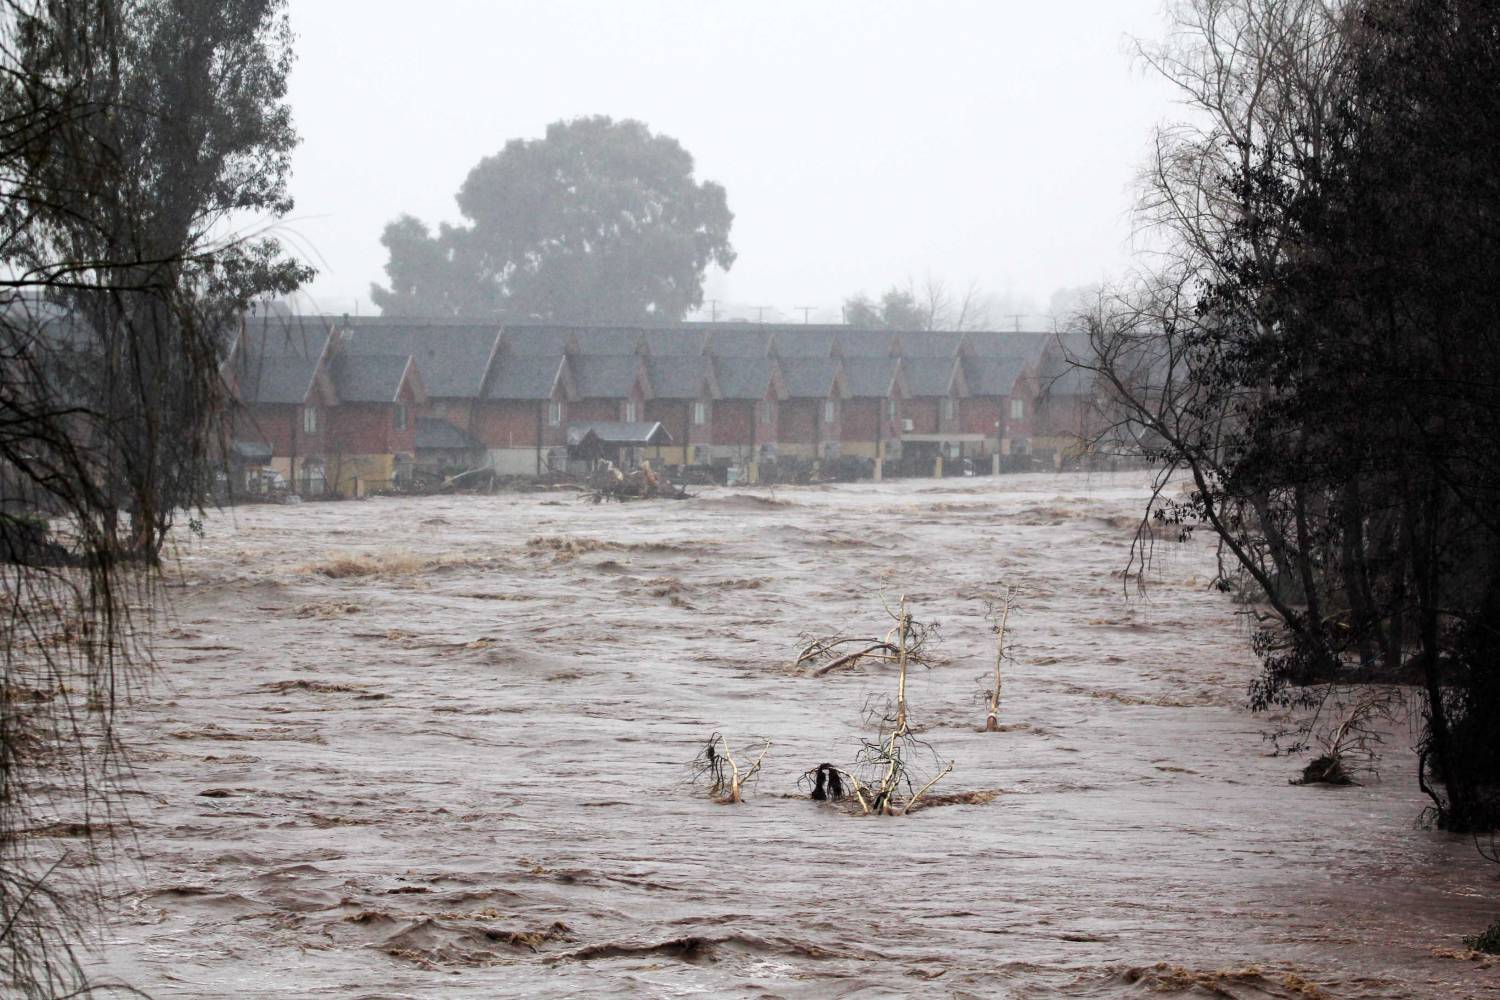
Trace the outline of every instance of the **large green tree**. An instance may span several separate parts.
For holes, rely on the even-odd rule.
[[[372,299],[385,314],[499,316],[565,321],[631,323],[679,320],[703,301],[703,271],[712,264],[728,270],[736,256],[729,239],[732,217],[722,185],[693,179],[694,159],[674,138],[653,134],[642,122],[597,116],[553,123],[543,139],[509,141],[501,152],[478,163],[456,195],[466,225],[441,225],[434,234],[418,219],[406,215],[388,224],[381,240],[388,250],[388,287],[372,286]]]

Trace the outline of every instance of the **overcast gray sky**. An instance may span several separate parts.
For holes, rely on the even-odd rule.
[[[698,176],[725,184],[735,218],[731,237],[740,257],[729,274],[710,278],[709,294],[727,302],[774,307],[818,306],[832,319],[845,295],[932,273],[959,286],[975,279],[990,292],[1043,311],[1056,288],[1093,282],[1124,269],[1130,251],[1128,214],[1133,178],[1147,152],[1150,128],[1173,114],[1168,89],[1132,59],[1128,39],[1162,34],[1161,0],[822,0],[733,2],[648,0],[427,0],[292,0],[298,59],[289,95],[303,142],[293,161],[297,210],[285,229],[321,271],[307,291],[317,309],[370,312],[368,285],[384,279],[381,228],[402,211],[430,222],[459,219],[452,196],[471,167],[514,137],[538,137],[550,121],[587,114],[633,117],[679,140],[696,158]]]

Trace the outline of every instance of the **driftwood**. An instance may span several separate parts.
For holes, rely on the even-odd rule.
[[[852,800],[862,815],[906,815],[937,782],[953,770],[953,762],[941,763],[929,745],[913,736],[908,720],[907,677],[912,664],[928,665],[924,650],[937,633],[936,626],[916,622],[908,611],[904,596],[896,609],[885,608],[895,623],[884,638],[863,638],[838,635],[805,641],[794,667],[816,664],[815,677],[864,660],[896,663],[898,668],[896,696],[889,710],[878,713],[878,737],[864,740],[853,767],[848,770],[824,763],[804,773],[798,783],[810,789],[812,799],[823,801]],[[919,786],[916,782],[917,756],[931,755],[935,765]]]
[[[857,665],[861,660],[868,658],[883,662],[889,662],[896,659],[899,649],[891,643],[889,634],[883,639],[859,637],[832,636],[807,640],[793,664],[793,669],[801,669],[807,665],[823,662],[813,670],[813,676],[821,676],[844,667]],[[859,648],[850,651],[851,645]]]
[[[1009,615],[1013,606],[1014,590],[1008,587],[1005,594],[1002,607],[998,614],[998,621],[992,627],[996,637],[996,647],[992,686],[988,694],[989,700],[989,710],[986,720],[984,732],[999,732],[998,718],[1002,688],[1002,667],[1005,651],[1005,641]],[[996,613],[992,606],[991,613],[992,621],[997,617]]]
[[[477,478],[488,475],[493,480],[494,470],[487,466],[483,466],[468,470],[445,478],[438,488],[438,492],[446,492],[451,489],[458,488],[460,484],[472,478]]]
[[[710,737],[692,764],[694,780],[707,785],[710,796],[722,804],[738,804],[743,802],[744,788],[758,777],[764,758],[771,745],[771,740],[763,740],[753,761],[743,769],[728,742],[716,731]],[[753,749],[740,751],[748,759]]]
[[[583,492],[582,497],[595,503],[641,499],[688,499],[692,496],[686,492],[685,486],[671,483],[663,479],[652,469],[649,462],[643,462],[640,467],[626,473],[607,460],[599,464],[590,476],[587,489]]]

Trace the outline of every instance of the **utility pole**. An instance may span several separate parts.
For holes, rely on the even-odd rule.
[[[764,324],[764,312],[767,307],[763,306],[756,306],[757,314],[757,324]]]
[[[1015,333],[1021,330],[1020,320],[1030,314],[1002,314],[1013,319]]]
[[[711,309],[711,323],[717,323],[717,313],[718,299],[710,299],[709,302]]]
[[[807,325],[809,321],[809,314],[816,307],[808,306],[799,306],[794,308],[795,310],[803,312],[804,318],[804,325]]]

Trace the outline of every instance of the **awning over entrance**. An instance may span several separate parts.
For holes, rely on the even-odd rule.
[[[588,449],[592,447],[641,447],[672,444],[673,438],[660,422],[596,422],[569,423],[567,430],[567,443],[570,448]]]
[[[993,435],[988,436],[975,433],[903,433],[900,437],[903,442],[967,443],[976,443],[995,440]]]
[[[244,462],[268,464],[271,460],[273,452],[272,446],[268,443],[253,441],[237,440],[232,443],[231,450],[233,456],[236,460]]]

